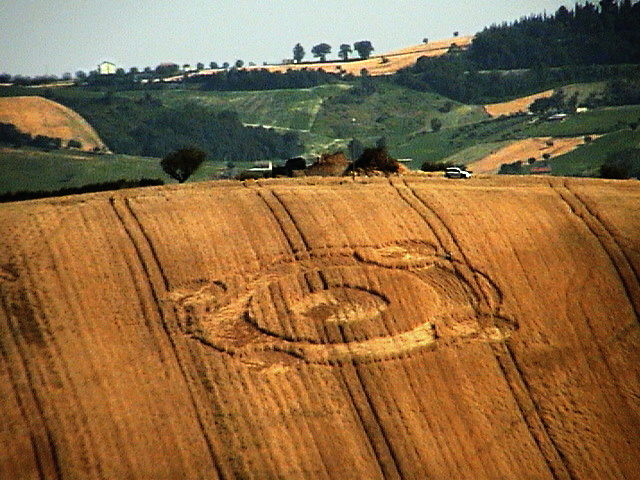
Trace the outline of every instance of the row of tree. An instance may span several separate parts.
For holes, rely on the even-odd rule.
[[[338,55],[343,61],[348,61],[351,54],[355,51],[358,53],[360,59],[367,59],[374,50],[374,48],[371,42],[369,40],[354,42],[353,47],[349,44],[344,43],[340,45]],[[311,52],[314,57],[319,58],[321,62],[326,62],[326,56],[331,53],[332,47],[326,43],[320,43],[311,48]],[[303,46],[298,42],[293,48],[293,60],[297,63],[301,63],[306,54]]]

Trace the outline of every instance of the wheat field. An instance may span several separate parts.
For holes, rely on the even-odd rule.
[[[79,479],[260,479],[523,478],[550,479],[637,478],[640,422],[640,190],[636,181],[523,178],[475,178],[465,181],[410,177],[207,183],[146,188],[0,205],[0,478]]]

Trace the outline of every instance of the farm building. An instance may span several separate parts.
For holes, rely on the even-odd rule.
[[[116,74],[116,66],[115,64],[110,62],[104,61],[98,65],[98,70],[99,74],[104,75]]]

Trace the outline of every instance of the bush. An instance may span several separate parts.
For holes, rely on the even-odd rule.
[[[426,161],[421,165],[421,170],[427,172],[444,171],[448,167],[454,166],[451,162],[432,162]]]
[[[611,154],[607,157],[604,163],[600,168],[600,175],[602,178],[615,179],[627,179],[633,177],[640,178],[640,148],[632,148]]]
[[[498,174],[509,174],[516,175],[523,174],[523,162],[519,160],[512,163],[506,163],[501,165]]]
[[[374,148],[366,148],[358,159],[354,164],[355,170],[359,170],[365,173],[371,173],[375,171],[386,173],[398,173],[401,169],[399,162],[390,156],[385,146],[379,146]]]

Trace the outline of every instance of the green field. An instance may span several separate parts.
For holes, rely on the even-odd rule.
[[[604,163],[607,157],[621,151],[631,148],[636,148],[640,149],[640,129],[633,131],[629,129],[625,129],[605,135],[571,152],[556,158],[551,162],[553,169],[554,175],[570,176],[570,175],[593,176],[598,176],[599,167]]]
[[[80,187],[90,184],[109,182],[120,180],[159,179],[167,183],[175,183],[160,167],[160,159],[122,155],[97,155],[78,152],[46,152],[28,149],[20,150],[0,148],[0,194],[21,191],[52,191],[70,187]],[[225,169],[223,165],[206,162],[188,181],[202,181],[218,178]]]

